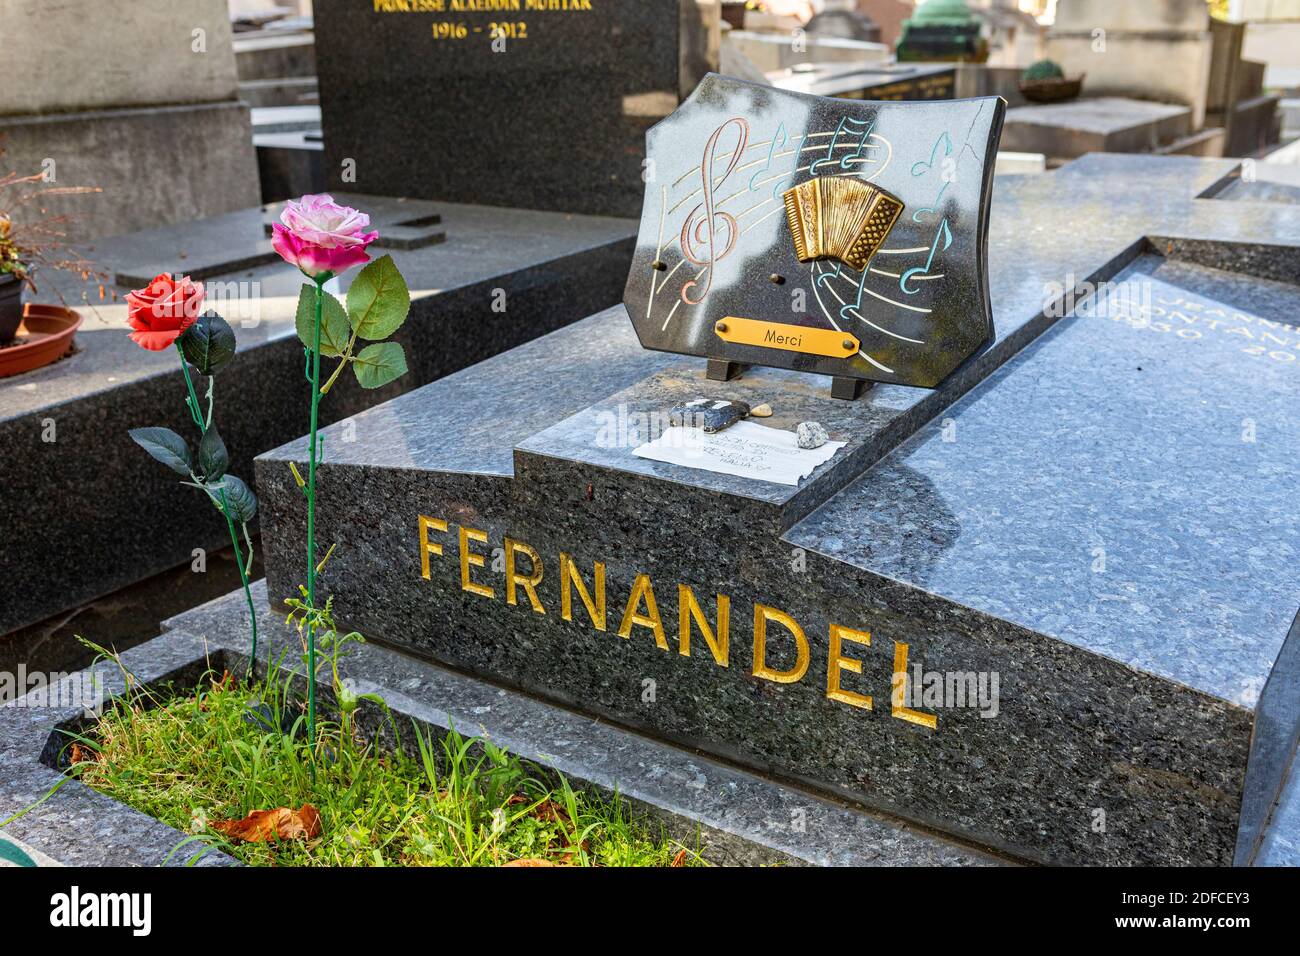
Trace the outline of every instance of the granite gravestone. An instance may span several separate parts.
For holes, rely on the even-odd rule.
[[[1096,155],[1046,177],[1011,180],[995,190],[989,272],[997,338],[933,391],[882,383],[860,402],[834,402],[808,373],[758,368],[730,382],[707,382],[697,363],[639,348],[622,308],[609,311],[358,417],[356,436],[321,469],[319,541],[339,545],[322,581],[340,620],[377,642],[1042,863],[1226,863],[1249,860],[1294,748],[1296,718],[1284,695],[1297,679],[1295,563],[1300,537],[1287,509],[1300,490],[1294,466],[1300,250],[1293,238],[1262,247],[1253,236],[1300,236],[1300,209],[1204,199],[1236,171],[1227,161]],[[665,410],[700,395],[775,408],[768,423],[783,431],[814,418],[846,446],[795,487],[642,459],[634,454]],[[301,440],[258,459],[271,603],[296,593],[304,532],[301,496],[286,463],[305,457]],[[1092,285],[1097,306],[1075,307]]]
[[[643,347],[736,363],[775,366],[848,378],[934,387],[992,335],[987,276],[988,201],[1005,103],[999,97],[923,103],[853,102],[796,94],[711,74],[677,112],[650,131],[647,149],[651,172],[625,303]]]
[[[209,306],[224,314],[236,329],[240,355],[223,374],[219,392],[242,398],[247,414],[233,415],[220,426],[239,468],[252,475],[252,457],[301,433],[307,420],[302,388],[302,348],[293,323],[303,276],[273,253],[266,231],[282,207],[255,207],[178,226],[102,239],[88,253],[116,284],[116,300],[102,300],[95,284],[68,273],[48,273],[41,287],[46,296],[89,302],[74,355],[38,371],[0,380],[0,449],[11,463],[0,507],[6,533],[5,564],[14,600],[0,601],[0,635],[16,631],[193,560],[193,549],[216,550],[227,536],[224,522],[204,501],[158,479],[147,457],[137,454],[127,430],[154,419],[185,434],[189,422],[177,397],[186,391],[174,351],[144,351],[128,339],[124,291],[145,286],[157,273],[185,273],[205,282]],[[413,289],[411,318],[401,332],[411,368],[409,374],[378,391],[364,391],[346,378],[334,388],[322,414],[340,418],[560,327],[619,300],[631,254],[634,224],[624,220],[338,193],[336,199],[367,211],[381,236],[372,253],[392,255]],[[356,270],[330,282],[327,292],[343,295]],[[58,441],[41,438],[49,420],[57,419]],[[88,473],[88,458],[101,464]]]
[[[634,217],[639,210],[645,129],[671,112],[709,69],[717,68],[720,21],[717,0],[502,0],[488,4],[463,0],[317,0],[315,30],[327,174],[333,187],[381,194],[540,209]]]

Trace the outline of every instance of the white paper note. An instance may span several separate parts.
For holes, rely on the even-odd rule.
[[[632,454],[643,458],[718,473],[794,486],[818,466],[831,459],[846,442],[830,441],[816,449],[800,449],[794,432],[764,426],[748,421],[741,421],[720,432],[706,435],[701,429],[676,426],[668,427],[658,438],[635,449]]]

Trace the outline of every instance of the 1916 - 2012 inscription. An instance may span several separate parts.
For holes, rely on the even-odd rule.
[[[485,35],[492,41],[521,41],[529,39],[529,22],[522,15],[533,13],[593,12],[593,4],[601,0],[373,0],[374,13],[391,14],[404,13],[462,15],[485,14],[497,16],[519,13],[520,19],[477,22],[439,18],[431,23],[431,35],[436,40],[462,40]]]

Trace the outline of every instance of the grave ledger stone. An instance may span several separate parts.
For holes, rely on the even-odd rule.
[[[1295,746],[1295,709],[1283,698],[1296,679],[1299,532],[1287,511],[1300,489],[1292,458],[1300,436],[1291,413],[1300,370],[1300,252],[1299,237],[1300,209],[1205,199],[1237,170],[1226,161],[1095,155],[1048,176],[996,182],[989,242],[994,338],[930,390],[884,382],[854,403],[829,397],[825,380],[796,369],[754,368],[727,382],[706,379],[702,361],[641,350],[624,309],[614,309],[358,416],[353,444],[335,443],[320,473],[318,542],[338,546],[321,580],[340,621],[378,642],[1042,863],[1248,863]],[[773,408],[764,424],[786,432],[811,419],[844,445],[796,486],[638,457],[671,408],[700,397]],[[301,439],[258,459],[271,602],[297,593],[304,535],[302,499],[287,464],[305,459]],[[925,265],[930,250],[921,244],[891,272]]]
[[[561,211],[635,217],[641,207],[644,131],[672,111],[718,61],[720,10],[717,0],[508,0],[492,4],[437,0],[317,0],[314,10],[327,175],[334,186],[373,193]]]
[[[128,430],[155,421],[185,434],[190,426],[177,396],[186,393],[174,351],[145,352],[128,339],[124,293],[163,273],[183,273],[205,282],[208,306],[224,314],[236,330],[240,349],[217,388],[240,408],[219,424],[234,457],[231,472],[252,477],[252,457],[303,432],[307,423],[302,354],[293,319],[303,276],[276,255],[266,234],[282,207],[272,205],[99,241],[91,253],[110,276],[118,299],[101,302],[97,287],[67,274],[47,274],[41,288],[52,297],[56,288],[70,302],[89,301],[75,354],[43,369],[0,381],[0,450],[10,463],[0,504],[6,586],[0,605],[0,635],[32,624],[194,559],[194,550],[222,548],[226,525],[201,498],[161,479],[128,436]],[[375,393],[361,390],[346,375],[333,390],[322,414],[341,418],[574,321],[617,301],[625,282],[635,225],[625,220],[337,193],[336,199],[367,211],[380,235],[373,255],[391,254],[413,290],[411,317],[402,330],[410,372]],[[326,291],[342,296],[355,271],[330,282]]]

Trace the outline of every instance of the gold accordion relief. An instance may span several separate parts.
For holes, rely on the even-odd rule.
[[[802,262],[824,259],[836,259],[858,271],[864,271],[876,252],[884,242],[905,205],[892,194],[859,179],[847,177],[824,176],[810,179],[784,192],[784,201],[798,259]]]

